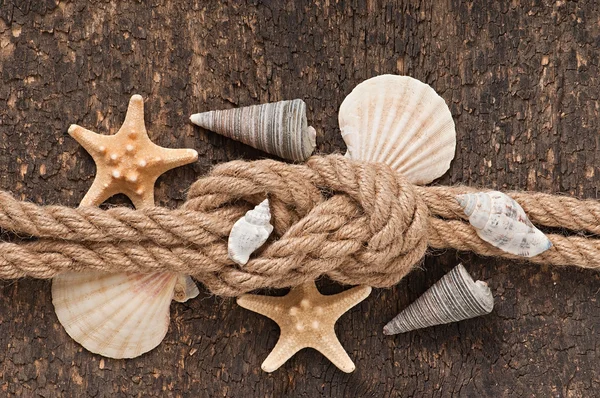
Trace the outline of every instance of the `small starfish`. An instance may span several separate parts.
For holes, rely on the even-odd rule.
[[[114,195],[120,193],[127,195],[137,209],[154,206],[154,186],[157,178],[168,170],[196,161],[199,153],[192,149],[171,149],[160,147],[151,141],[145,128],[143,98],[139,95],[133,95],[130,100],[124,123],[115,135],[104,135],[98,134],[77,125],[71,125],[68,131],[71,136],[80,143],[93,158],[97,167],[96,177],[90,189],[81,202],[79,206],[91,206],[98,205]]]
[[[358,286],[335,295],[326,296],[319,293],[314,282],[309,282],[294,288],[285,296],[279,297],[246,294],[238,297],[237,302],[240,306],[270,318],[278,324],[281,330],[278,342],[261,367],[265,372],[272,372],[276,370],[297,352],[302,349],[308,347],[318,350],[342,371],[350,374],[356,367],[337,338],[334,330],[334,326],[339,317],[368,296],[372,288],[368,286]]]

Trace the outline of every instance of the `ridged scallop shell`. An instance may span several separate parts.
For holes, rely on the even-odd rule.
[[[294,161],[302,161],[308,158],[313,152],[316,146],[316,132],[313,127],[307,126],[306,111],[306,104],[301,99],[296,99],[232,109],[213,111],[195,114],[190,117],[191,122],[201,127],[215,132],[282,158]]]
[[[341,104],[338,118],[342,136],[348,148],[346,156],[359,160],[385,163],[402,174],[411,182],[417,184],[426,184],[441,176],[448,170],[455,153],[456,135],[454,123],[449,109],[444,100],[428,85],[410,77],[393,75],[382,75],[367,80],[356,86]]]
[[[84,273],[65,273],[54,278],[52,288],[53,303],[59,320],[69,335],[89,351],[111,358],[133,358],[153,349],[162,341],[168,329],[170,318],[169,313],[171,300],[185,301],[197,295],[199,291],[189,276],[166,273],[144,275],[140,274],[86,272]]]
[[[474,282],[462,264],[459,264],[437,282],[421,296],[398,315],[384,327],[384,334],[391,335],[443,324],[464,320],[491,313],[494,305],[493,295],[485,282],[481,281]]]
[[[531,223],[522,207],[513,199],[501,192],[492,191],[457,196],[457,200],[481,239],[506,252],[523,257],[533,257],[549,249],[552,245],[551,241]]]
[[[233,225],[228,241],[228,257],[240,265],[245,265],[249,260],[250,255],[257,249],[264,244],[272,232],[274,227],[270,224],[271,216],[268,199],[262,202],[253,209],[250,210]]]

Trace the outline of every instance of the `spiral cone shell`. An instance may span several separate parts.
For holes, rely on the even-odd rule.
[[[338,118],[342,136],[348,148],[346,156],[359,160],[385,163],[402,174],[413,184],[426,184],[441,176],[448,170],[455,153],[456,135],[454,123],[449,109],[444,100],[428,85],[410,77],[391,75],[382,75],[367,80],[358,85],[344,100],[340,107]]]
[[[459,264],[437,282],[415,301],[399,314],[384,327],[384,334],[391,335],[442,324],[450,323],[472,318],[490,313],[493,308],[494,302],[492,294],[486,283],[482,281],[474,282],[462,264]]]
[[[170,304],[172,299],[182,302],[197,295],[199,290],[189,276],[166,273],[145,275],[120,273],[114,274],[94,272],[66,273],[54,278],[52,288],[53,303],[59,320],[69,335],[89,351],[111,358],[133,358],[153,349],[162,341],[168,329]]]
[[[504,193],[496,191],[457,195],[457,200],[481,239],[506,252],[523,257],[533,257],[549,249],[552,245],[551,241],[538,229],[531,223],[522,207],[514,200]]]
[[[316,132],[313,127],[307,126],[306,111],[306,104],[300,99],[291,100],[226,110],[219,110],[195,114],[190,117],[191,122],[202,127],[282,158],[294,161],[302,161],[308,158],[313,152],[316,146]]]
[[[268,199],[262,202],[253,209],[250,210],[233,225],[228,242],[228,252],[229,258],[240,265],[245,265],[249,260],[250,255],[257,249],[265,243],[273,230],[273,226],[270,224],[271,216]]]

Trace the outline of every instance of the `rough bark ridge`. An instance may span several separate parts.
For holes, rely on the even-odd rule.
[[[382,73],[409,74],[432,85],[450,105],[458,130],[457,156],[441,184],[464,183],[502,189],[528,189],[596,199],[600,182],[598,128],[599,5],[560,1],[478,2],[445,1],[263,2],[145,2],[0,0],[0,187],[35,202],[76,206],[93,180],[94,165],[88,154],[65,133],[72,122],[102,133],[115,133],[123,119],[129,97],[136,92],[145,97],[147,127],[153,140],[163,146],[196,148],[202,156],[197,164],[172,171],[158,181],[156,197],[161,205],[174,206],[181,202],[190,183],[213,164],[237,158],[261,158],[265,154],[193,126],[186,119],[193,112],[302,97],[308,104],[310,123],[317,128],[319,152],[344,151],[336,120],[337,108],[350,89],[364,79]],[[260,364],[277,340],[278,327],[268,319],[241,309],[233,301],[208,296],[172,306],[172,325],[164,342],[148,355],[130,361],[103,359],[87,352],[68,337],[53,314],[49,282],[30,280],[2,283],[0,295],[0,395],[43,396],[332,396],[531,396],[588,397],[600,394],[598,273],[487,260],[464,253],[435,253],[394,289],[375,291],[369,298],[341,318],[336,327],[341,341],[358,367],[354,374],[343,374],[315,351],[302,351],[273,375],[261,372]],[[382,326],[460,260],[474,276],[488,281],[496,296],[496,309],[487,317],[393,337],[382,335]],[[322,292],[335,293],[343,288],[324,282]],[[118,196],[112,203],[127,203]]]

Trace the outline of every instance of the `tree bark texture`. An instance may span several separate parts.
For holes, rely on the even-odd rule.
[[[66,132],[72,122],[103,134],[114,134],[122,123],[130,95],[137,93],[144,97],[147,128],[152,139],[161,146],[196,148],[201,156],[197,163],[168,172],[156,184],[157,205],[180,206],[191,183],[215,164],[241,158],[258,159],[269,155],[191,125],[187,117],[196,112],[296,98],[307,101],[309,122],[318,130],[318,153],[345,151],[337,124],[337,110],[344,97],[362,80],[383,73],[407,74],[430,84],[449,103],[457,128],[457,154],[448,173],[437,183],[475,185],[505,190],[522,189],[597,199],[600,179],[599,120],[600,7],[593,2],[531,0],[497,1],[418,0],[376,1],[179,1],[155,0],[132,2],[108,1],[0,0],[0,187],[34,203],[76,206],[94,179],[95,167],[91,158]],[[248,397],[295,396],[441,397],[462,396],[497,397],[600,397],[600,276],[597,271],[537,266],[448,251],[430,253],[420,267],[392,289],[380,289],[337,321],[337,335],[358,367],[353,374],[343,374],[315,350],[303,350],[272,375],[260,371],[260,364],[277,341],[279,330],[273,321],[238,307],[234,300],[211,296],[206,291],[187,304],[173,304],[170,330],[160,347],[134,360],[111,360],[90,353],[69,338],[54,315],[49,281],[27,279],[0,283],[0,395],[30,397],[88,396],[97,397]],[[475,278],[487,280],[497,301],[492,315],[391,337],[382,335],[382,326],[461,260]],[[323,280],[319,285],[324,293],[340,292],[343,288]],[[128,204],[124,197],[115,197],[111,204]]]

